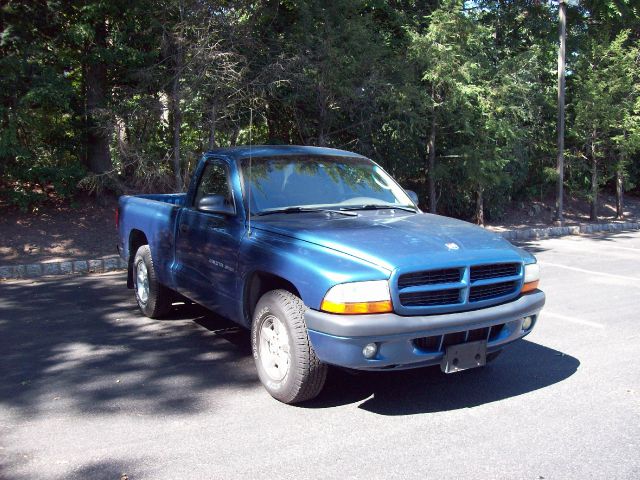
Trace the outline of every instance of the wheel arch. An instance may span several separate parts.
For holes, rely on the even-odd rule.
[[[256,270],[247,276],[243,291],[243,308],[244,320],[247,326],[251,326],[254,311],[259,299],[266,293],[273,290],[280,289],[286,290],[300,298],[301,298],[299,290],[293,282],[281,276],[261,270]]]
[[[146,234],[142,231],[138,229],[131,229],[129,236],[129,241],[128,243],[129,247],[127,281],[127,288],[132,289],[134,285],[133,282],[133,262],[137,251],[141,246],[149,244]]]

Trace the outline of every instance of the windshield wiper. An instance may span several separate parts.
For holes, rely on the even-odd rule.
[[[354,210],[369,210],[390,209],[397,209],[414,213],[418,213],[417,210],[412,207],[406,206],[383,205],[381,204],[366,204],[364,205],[360,205],[345,207],[341,207],[341,210],[345,211]]]
[[[357,213],[331,209],[321,208],[305,207],[293,206],[295,207],[290,207],[275,209],[268,210],[256,213],[255,215],[260,216],[268,215],[273,214],[286,214],[297,213],[320,212],[326,212],[339,214],[347,216],[357,216]]]

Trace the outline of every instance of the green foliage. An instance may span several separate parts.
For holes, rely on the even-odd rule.
[[[511,201],[543,197],[552,191],[555,179],[557,3],[532,0],[513,2],[442,0],[391,2],[386,0],[288,1],[199,0],[50,2],[4,1],[0,11],[0,170],[4,200],[26,209],[52,198],[70,198],[81,188],[92,192],[169,191],[176,189],[175,176],[188,177],[202,151],[212,147],[249,142],[249,117],[253,110],[253,143],[315,144],[349,149],[368,155],[426,199],[428,175],[434,177],[439,212],[466,218],[477,217],[482,207],[487,218],[498,218]],[[588,159],[595,144],[601,188],[612,188],[612,175],[622,172],[627,189],[640,184],[639,11],[633,0],[592,0],[569,4],[567,186],[572,194],[586,194],[592,185]],[[429,136],[434,124],[436,159],[432,173],[427,166]],[[94,140],[107,139],[101,147]]]
[[[5,173],[3,183],[0,187],[0,195],[7,203],[18,207],[23,211],[28,211],[36,208],[46,202],[72,200],[78,192],[78,184],[86,176],[86,171],[82,165],[77,162],[72,162],[65,165],[54,165],[38,163],[27,167],[15,166]]]
[[[571,106],[575,116],[572,133],[576,137],[578,158],[584,160],[578,165],[575,174],[585,184],[586,168],[597,169],[597,175],[604,174],[604,181],[598,181],[599,187],[618,171],[628,175],[631,160],[640,147],[640,118],[638,109],[640,98],[640,41],[631,41],[629,30],[622,30],[610,42],[607,38],[593,39],[589,44],[587,50],[577,63],[577,70],[574,82],[575,96]]]

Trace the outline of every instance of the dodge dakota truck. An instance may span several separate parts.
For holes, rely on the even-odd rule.
[[[186,193],[121,196],[118,208],[119,252],[128,262],[128,287],[133,290],[141,312],[152,319],[166,314],[176,300],[185,297],[249,329],[254,359],[260,380],[272,397],[289,404],[315,398],[324,386],[329,365],[358,370],[381,371],[439,365],[445,374],[481,366],[494,359],[504,346],[527,335],[534,328],[546,297],[538,288],[539,270],[534,257],[492,232],[459,220],[420,212],[415,193],[405,190],[375,162],[358,154],[335,149],[300,146],[257,146],[218,149],[207,153],[201,159]]]

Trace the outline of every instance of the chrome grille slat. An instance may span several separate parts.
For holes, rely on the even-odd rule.
[[[519,274],[520,264],[516,263],[507,263],[505,264],[497,264],[473,266],[470,269],[470,278],[471,282],[478,280],[514,276]]]
[[[504,282],[488,285],[471,287],[469,297],[469,302],[475,302],[504,296],[514,292],[517,287],[517,282],[511,281],[509,282]]]
[[[399,277],[398,282],[398,287],[402,289],[410,286],[427,285],[446,283],[453,283],[460,282],[462,274],[460,268],[453,268],[449,269],[441,269],[404,274]]]
[[[446,305],[460,303],[460,289],[448,289],[446,290],[440,290],[423,292],[405,293],[400,293],[400,301],[405,306],[427,306]]]

